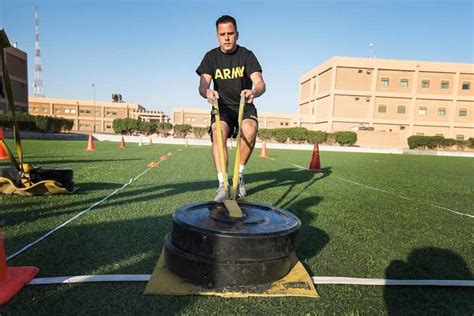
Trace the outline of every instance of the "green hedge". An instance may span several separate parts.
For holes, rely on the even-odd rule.
[[[271,129],[265,129],[263,128],[258,130],[258,137],[263,141],[268,141],[272,139],[273,134]]]
[[[168,136],[170,131],[173,129],[173,125],[171,123],[165,122],[161,122],[157,124],[156,131],[158,134],[164,136],[162,137],[166,137]]]
[[[207,133],[208,133],[209,127],[192,127],[192,132],[196,138],[202,139],[203,136]]]
[[[302,127],[292,127],[294,128],[289,128],[287,129],[288,133],[288,136],[289,140],[298,143],[303,143],[307,141],[307,134],[308,130],[306,128]]]
[[[263,129],[259,129],[258,135],[261,140],[267,141],[272,139],[280,143],[285,143],[289,141],[296,143],[323,144],[322,143],[332,144],[337,143],[343,146],[345,145],[352,146],[357,142],[357,133],[348,131],[346,132],[339,132],[332,134],[321,131],[309,131],[305,128],[301,127],[295,127],[291,128]]]
[[[37,116],[31,115],[25,112],[16,112],[15,114],[19,130],[34,131],[48,133],[58,133],[62,131],[71,131],[74,123],[73,120],[69,120],[64,118],[59,117],[45,116]],[[0,115],[0,126],[8,128],[13,128],[13,118],[11,113],[6,113],[8,114]]]
[[[431,149],[431,150],[439,148],[446,148],[451,147],[455,145],[460,149],[464,149],[464,147],[474,148],[474,138],[470,138],[467,140],[457,140],[450,138],[445,138],[441,136],[424,136],[414,135],[407,138],[408,145],[410,149]]]
[[[126,118],[122,119],[114,119],[113,124],[113,128],[115,133],[120,134],[125,134],[130,135],[134,133],[139,130],[139,127],[141,122],[139,120],[130,118]]]
[[[308,143],[313,144],[321,144],[325,142],[327,138],[328,133],[321,131],[308,131],[307,133],[307,137],[306,139]]]
[[[335,141],[342,146],[350,146],[354,145],[357,141],[357,133],[349,131],[341,131],[335,133]]]
[[[188,124],[178,124],[174,125],[174,133],[175,137],[180,138],[185,138],[190,131],[192,130],[192,126]]]

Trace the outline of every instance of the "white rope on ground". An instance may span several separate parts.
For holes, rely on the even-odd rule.
[[[381,192],[395,196],[407,200],[411,200],[410,198],[392,193],[378,188],[373,187],[360,183],[346,179],[341,177],[335,176],[337,179],[353,184],[365,187],[366,188]],[[447,208],[439,206],[432,204],[428,204],[431,206],[444,210],[451,212],[458,215],[465,216],[472,218],[474,218],[474,215],[469,214],[460,212]]]
[[[11,255],[7,257],[7,261],[12,259],[18,255],[25,251],[34,245],[45,239],[52,234],[58,230],[89,211],[96,206],[105,201],[119,192],[125,188],[130,184],[146,173],[154,167],[149,167],[144,171],[134,178],[130,178],[130,180],[121,187],[117,189],[110,194],[104,198],[88,207],[86,210],[82,211],[67,221],[53,229],[38,239],[31,243],[30,243]],[[159,165],[161,161],[157,163]]]
[[[474,280],[429,280],[431,279],[419,280],[373,279],[367,278],[333,277],[326,277],[312,277],[313,283],[317,285],[328,284],[362,285],[379,286],[445,286],[468,287],[474,287]],[[55,277],[35,278],[28,285],[47,285],[56,284],[79,283],[102,282],[148,282],[152,276],[148,274],[113,274],[109,275],[91,275],[75,276]]]
[[[126,274],[122,275],[118,274],[113,274],[111,275],[90,275],[76,276],[54,277],[36,278],[31,281],[28,285],[44,285],[55,284],[78,283],[101,282],[148,282],[151,276],[152,275],[146,274],[135,274],[137,275],[130,274]]]
[[[447,286],[470,287],[474,287],[474,280],[447,280],[417,279],[413,280],[379,279],[361,278],[339,277],[312,277],[313,282],[318,285],[323,284],[336,284],[359,285],[387,286]]]

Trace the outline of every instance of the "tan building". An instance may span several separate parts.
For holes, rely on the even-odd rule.
[[[132,118],[152,122],[169,122],[169,117],[160,111],[147,111],[141,104],[122,102],[110,102],[86,100],[31,97],[29,99],[29,113],[32,115],[43,115],[68,118],[74,121],[73,131],[80,132],[114,133],[112,125],[114,119],[123,118]]]
[[[4,58],[8,68],[15,106],[17,110],[26,111],[28,110],[28,82],[27,59],[27,54],[15,47],[11,47],[4,49]],[[6,113],[8,110],[8,104],[5,85],[4,85],[2,75],[2,66],[0,62],[0,115]]]
[[[377,145],[406,147],[406,138],[411,135],[441,135],[447,138],[466,139],[474,136],[474,64],[468,64],[359,58],[333,57],[300,77],[300,88],[298,112],[299,125],[312,130],[335,131],[353,130],[358,132],[358,145]]]
[[[173,124],[189,124],[193,126],[199,127],[203,127],[210,126],[210,119],[211,115],[210,113],[211,109],[181,108],[173,108],[173,112],[172,116],[173,120]],[[292,127],[296,126],[297,122],[295,114],[289,114],[265,112],[258,112],[259,128],[273,128]]]

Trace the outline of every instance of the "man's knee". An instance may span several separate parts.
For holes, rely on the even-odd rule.
[[[242,132],[247,135],[253,135],[257,133],[257,129],[258,125],[256,121],[252,119],[246,119],[242,121]]]
[[[221,125],[222,131],[223,140],[226,141],[228,137],[229,132],[229,128],[226,122],[221,121]],[[220,131],[221,130],[217,124],[218,123],[213,123],[211,127],[212,133],[212,138],[214,142],[214,138],[217,142],[217,138],[214,137],[218,137],[217,135]]]

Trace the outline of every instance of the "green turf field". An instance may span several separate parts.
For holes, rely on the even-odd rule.
[[[247,201],[269,204],[289,210],[303,221],[299,257],[316,276],[337,276],[388,279],[473,279],[474,159],[424,156],[321,152],[322,174],[312,174],[297,166],[308,167],[312,151],[269,150],[270,159],[260,159],[255,155],[246,167]],[[138,146],[130,143],[124,151],[118,149],[118,143],[96,142],[96,153],[85,152],[85,141],[24,141],[26,160],[37,166],[69,167],[74,169],[76,185],[81,189],[72,195],[36,197],[0,196],[1,214],[6,219],[5,242],[7,253],[12,254],[108,195],[146,170],[148,161],[159,161],[160,156],[169,152],[177,152],[174,156],[144,174],[115,195],[39,243],[9,261],[9,266],[34,265],[40,268],[40,277],[98,274],[151,274],[159,256],[165,234],[171,230],[171,215],[179,207],[189,203],[212,200],[217,184],[209,147],[188,147],[169,145]],[[97,283],[65,285],[27,286],[5,306],[0,307],[0,314],[174,314],[336,314],[415,313],[474,314],[474,291],[466,288],[394,287],[342,285],[318,285],[319,299],[295,298],[264,298],[228,299],[195,296],[179,297],[142,296],[146,282],[131,283]]]

